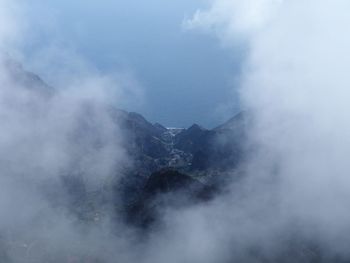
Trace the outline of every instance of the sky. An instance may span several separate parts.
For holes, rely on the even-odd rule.
[[[239,111],[238,100],[236,94],[236,90],[242,57],[244,52],[238,48],[233,52],[229,50],[216,38],[195,30],[189,30],[183,26],[185,20],[190,18],[198,8],[205,8],[209,3],[205,1],[186,0],[172,1],[157,0],[145,1],[104,0],[98,1],[77,0],[73,2],[66,0],[49,0],[44,3],[38,0],[34,0],[27,9],[37,26],[35,43],[26,48],[28,53],[39,46],[54,41],[64,48],[72,48],[87,61],[103,72],[126,72],[142,90],[142,101],[123,105],[126,110],[139,112],[152,122],[158,122],[166,126],[187,127],[194,123],[207,127],[213,127],[228,119]],[[40,74],[45,77],[45,72],[34,68]]]

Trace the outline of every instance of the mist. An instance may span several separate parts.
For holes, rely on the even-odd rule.
[[[242,108],[249,115],[244,142],[245,156],[239,166],[228,174],[223,188],[211,200],[180,205],[166,204],[159,209],[159,223],[150,228],[141,230],[125,222],[118,209],[120,200],[112,189],[134,163],[125,146],[128,142],[128,135],[123,132],[113,109],[139,100],[142,92],[133,77],[118,77],[102,74],[78,55],[64,51],[58,47],[43,49],[39,56],[28,58],[20,51],[27,32],[25,6],[21,1],[0,0],[0,39],[2,52],[0,59],[0,201],[0,262],[7,262],[209,262],[345,262],[349,260],[350,214],[348,207],[350,185],[348,166],[350,125],[348,120],[350,85],[347,68],[350,63],[350,39],[347,28],[350,23],[348,12],[350,5],[346,0],[323,1],[239,0],[213,0],[209,9],[196,11],[191,18],[181,22],[186,30],[195,30],[214,35],[223,48],[233,52],[239,46],[244,45],[247,51],[243,65],[239,91]],[[59,87],[51,87],[16,60],[38,68],[46,68]],[[60,66],[48,62],[48,58],[62,58]],[[77,195],[85,195],[88,202],[82,201]],[[171,197],[180,200],[184,196],[176,195]]]
[[[84,225],[79,218],[82,213],[78,209],[85,209],[86,205],[94,206],[98,204],[81,204],[75,198],[74,180],[83,181],[85,188],[80,191],[91,193],[101,190],[108,181],[117,176],[122,167],[126,167],[128,160],[121,145],[122,135],[109,113],[108,104],[113,94],[107,91],[112,82],[107,76],[99,75],[90,70],[73,79],[66,76],[64,82],[71,82],[63,89],[55,89],[49,86],[36,75],[27,71],[17,60],[21,55],[17,48],[23,40],[19,36],[26,31],[17,15],[26,11],[20,2],[1,1],[1,26],[0,34],[1,48],[0,83],[1,87],[0,96],[1,103],[0,116],[2,125],[0,138],[1,164],[1,200],[0,204],[1,216],[0,230],[1,234],[1,262],[74,262],[76,257],[88,263],[103,254],[103,258],[109,258],[112,248],[108,247],[111,229],[109,221],[109,211],[101,206],[92,210]],[[122,247],[122,240],[116,238],[113,244]],[[73,185],[73,191],[67,190],[66,184]],[[98,243],[101,239],[106,240],[102,248]],[[76,64],[84,63],[76,59]]]
[[[347,247],[349,214],[347,207],[349,184],[347,158],[349,147],[347,136],[349,129],[347,117],[349,110],[347,105],[349,80],[346,69],[350,61],[347,47],[350,40],[346,32],[349,19],[346,13],[350,6],[346,1],[243,1],[213,1],[211,10],[198,11],[190,21],[186,21],[185,25],[215,34],[227,46],[233,47],[240,41],[245,41],[249,48],[249,53],[244,66],[244,74],[240,91],[243,107],[252,114],[253,124],[249,131],[249,144],[255,148],[254,154],[246,165],[247,186],[250,192],[247,205],[242,208],[254,211],[253,223],[256,228],[249,244],[258,242],[262,252],[270,261],[283,250],[282,246],[289,247],[294,237],[302,248],[301,242],[309,242],[322,251],[325,256],[317,260],[331,261],[330,257],[348,257]],[[287,261],[299,261],[303,259],[283,259]],[[233,223],[241,232],[242,227]],[[248,236],[252,229],[246,229]],[[259,236],[260,231],[266,234]]]

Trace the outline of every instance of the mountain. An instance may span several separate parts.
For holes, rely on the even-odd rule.
[[[72,169],[64,172],[61,177],[61,186],[64,190],[64,198],[54,185],[48,185],[47,196],[55,206],[63,206],[67,208],[81,220],[93,221],[105,206],[115,207],[117,214],[125,214],[126,222],[145,227],[156,221],[157,210],[166,205],[181,205],[208,201],[219,189],[218,182],[222,181],[221,176],[237,167],[243,155],[243,144],[246,125],[245,114],[240,114],[214,129],[207,129],[195,124],[188,128],[167,128],[158,123],[151,123],[138,113],[125,111],[108,105],[98,105],[99,108],[105,109],[112,121],[121,133],[123,146],[132,164],[115,173],[115,179],[111,179],[109,185],[97,190],[92,191],[85,185],[84,172],[80,170],[76,160],[72,160]],[[5,60],[2,65],[6,69],[12,85],[42,100],[44,107],[37,107],[36,112],[44,110],[51,97],[55,96],[55,90],[44,82],[40,77],[25,70],[20,64],[10,60]],[[89,102],[83,104],[74,120],[76,129],[69,137],[73,146],[89,144],[91,149],[99,148],[101,137],[99,126],[98,115],[94,111],[95,106]],[[77,161],[81,156],[76,156]]]
[[[170,208],[174,211],[185,208],[191,208],[195,205],[209,203],[224,189],[227,173],[236,172],[246,153],[245,142],[250,123],[249,113],[242,112],[213,129],[206,129],[195,123],[188,128],[167,128],[158,123],[152,124],[140,114],[126,111],[105,105],[97,105],[107,111],[112,121],[121,133],[123,138],[123,146],[133,164],[115,172],[115,177],[97,189],[90,189],[84,178],[85,171],[78,169],[74,166],[76,159],[72,160],[72,169],[66,171],[56,180],[48,181],[38,187],[43,193],[42,198],[46,198],[52,208],[68,215],[77,226],[96,226],[96,222],[103,222],[104,215],[108,213],[108,219],[119,223],[122,219],[133,231],[140,233],[141,239],[148,238],[151,230],[164,226],[164,212]],[[292,237],[285,249],[276,252],[275,259],[266,258],[259,245],[249,250],[251,262],[349,262],[338,258],[327,260],[318,246],[307,240]],[[8,60],[2,66],[6,68],[12,88],[32,94],[41,101],[50,102],[49,98],[55,96],[55,90],[48,85],[38,76],[24,70],[20,64]],[[98,151],[100,137],[97,120],[99,115],[94,114],[94,106],[88,103],[83,105],[74,121],[78,130],[71,135],[71,145],[92,143]],[[24,252],[27,256],[29,250],[22,240],[11,234],[10,239],[6,238],[6,231],[0,231],[0,262],[10,262],[8,251]],[[93,254],[82,255],[72,260],[70,256],[62,252],[58,260],[41,262],[103,262],[94,259]],[[45,107],[34,107],[36,113],[46,109]],[[22,106],[32,109],[37,100],[32,104],[25,104]],[[86,148],[94,150],[94,146]],[[28,206],[34,205],[28,202]]]

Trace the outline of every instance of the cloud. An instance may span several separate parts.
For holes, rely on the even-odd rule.
[[[350,57],[348,47],[350,43],[347,26],[350,22],[346,10],[350,9],[350,4],[345,0],[327,1],[233,1],[218,0],[212,2],[211,10],[198,10],[190,21],[185,22],[188,27],[209,30],[228,44],[234,44],[242,39],[249,47],[249,53],[243,67],[243,81],[240,89],[242,105],[251,113],[255,122],[250,131],[250,143],[256,147],[255,156],[247,163],[248,186],[256,191],[249,194],[246,210],[258,210],[252,201],[260,195],[267,197],[271,201],[260,204],[262,210],[256,214],[275,221],[265,226],[271,236],[274,228],[279,225],[284,226],[277,230],[287,236],[293,224],[298,225],[299,229],[296,233],[300,237],[305,235],[320,247],[322,252],[348,256],[348,251],[342,244],[348,237],[348,231],[350,215],[347,209],[349,182],[347,158],[350,148],[348,137],[350,127],[347,116],[350,110],[348,105],[350,80],[347,73]],[[257,218],[250,227],[256,230],[250,241],[257,240],[259,233],[260,225],[264,222]],[[232,227],[249,232],[250,230],[232,222]],[[276,208],[271,210],[273,203]]]
[[[345,73],[350,60],[350,54],[346,48],[350,43],[350,38],[344,33],[349,19],[344,10],[350,7],[346,1],[310,1],[306,3],[301,1],[290,1],[283,5],[275,19],[274,23],[265,28],[251,40],[252,53],[247,63],[246,81],[242,89],[243,99],[247,107],[252,109],[258,120],[254,137],[272,159],[269,163],[278,165],[278,175],[281,179],[281,186],[286,195],[283,199],[294,215],[321,229],[332,236],[347,230],[345,220],[350,214],[346,212],[346,198],[343,194],[347,192],[349,179],[347,175],[348,171],[345,157],[350,149],[346,134],[349,130],[346,114],[350,109],[345,102],[350,94],[347,88],[350,80]],[[331,237],[324,233],[324,239]]]
[[[221,40],[227,44],[231,42],[236,41],[243,37],[248,37],[256,32],[269,23],[273,13],[277,11],[278,7],[283,3],[283,0],[249,0],[245,1],[235,0],[223,0],[219,1],[211,1],[211,7],[207,10],[197,10],[191,19],[184,20],[183,24],[186,29],[197,29],[213,33],[218,36]]]
[[[70,60],[64,62],[69,64],[70,68],[56,72],[62,86],[54,88],[46,84],[36,75],[27,71],[16,58],[20,57],[25,63],[29,61],[20,48],[28,31],[29,19],[24,26],[21,21],[26,17],[17,15],[25,12],[25,6],[19,1],[0,1],[1,18],[0,33],[1,52],[0,63],[0,120],[1,124],[0,139],[0,211],[1,215],[0,230],[0,256],[2,262],[70,262],[78,260],[88,261],[97,258],[106,261],[111,261],[111,254],[119,253],[120,259],[124,258],[122,250],[129,238],[118,238],[110,234],[112,228],[116,231],[120,228],[120,236],[128,233],[119,226],[119,221],[112,222],[114,210],[89,200],[83,201],[80,195],[90,196],[96,194],[112,180],[117,180],[123,168],[129,165],[129,159],[123,147],[123,136],[116,121],[110,113],[110,105],[123,99],[124,92],[119,83],[122,78],[115,79],[109,75],[101,74],[78,56],[69,56]],[[32,54],[31,58],[37,68],[47,68],[47,74],[55,74],[55,66],[63,62],[65,57],[60,57],[57,51],[55,65]],[[42,58],[52,58],[58,49],[41,51]],[[67,74],[69,69],[78,74],[73,75]],[[85,221],[81,220],[82,215],[87,217]],[[84,209],[91,211],[88,216]],[[82,182],[80,188],[76,182]]]

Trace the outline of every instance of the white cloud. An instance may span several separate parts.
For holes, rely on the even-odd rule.
[[[191,19],[185,20],[184,23],[185,28],[190,29],[198,29],[215,33],[219,37],[226,42],[238,40],[240,38],[249,36],[263,27],[270,21],[272,15],[281,4],[282,4],[283,0],[248,0],[244,1],[238,0],[218,0],[212,2],[210,10],[197,10]]]
[[[247,164],[247,173],[251,178],[247,185],[256,192],[251,192],[246,207],[242,211],[251,209],[264,218],[272,216],[274,223],[265,227],[272,233],[277,225],[285,225],[279,232],[287,236],[291,220],[300,227],[299,235],[308,235],[311,240],[318,243],[324,253],[330,252],[348,256],[348,249],[341,244],[349,241],[350,213],[347,209],[350,189],[348,157],[350,153],[350,126],[349,119],[350,79],[349,75],[350,55],[349,14],[350,4],[347,0],[321,1],[316,0],[254,1],[217,0],[212,3],[211,10],[199,11],[185,24],[189,27],[209,30],[228,45],[243,39],[249,47],[249,53],[243,66],[243,80],[240,89],[242,104],[254,117],[255,125],[250,131],[250,143],[254,144],[259,150]],[[259,195],[266,196],[269,202],[260,204],[264,212],[259,211],[254,201]],[[252,231],[239,224],[236,227],[246,235]],[[261,222],[258,218],[252,222],[258,234]],[[256,240],[259,235],[252,235],[251,241]],[[237,222],[232,221],[233,229]]]

